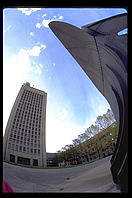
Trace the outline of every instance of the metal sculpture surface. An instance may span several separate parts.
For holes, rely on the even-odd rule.
[[[82,30],[70,24],[64,22],[54,21],[49,23],[49,26],[54,33],[62,43],[75,59],[91,80],[94,84],[107,100],[109,103],[116,119],[118,128],[118,137],[115,150],[113,155],[111,159],[111,169],[113,180],[120,188],[121,192],[127,192],[127,168],[127,142],[128,144],[127,135],[127,34],[120,35],[117,33],[128,27],[127,26],[127,14],[120,14],[88,25],[82,26]]]

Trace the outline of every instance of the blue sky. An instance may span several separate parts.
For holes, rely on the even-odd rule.
[[[52,32],[47,24],[52,20],[67,22],[80,28],[84,25],[112,16],[126,12],[126,9],[108,8],[99,9],[91,8],[12,8],[7,8],[3,10],[3,127],[4,133],[8,118],[13,104],[22,84],[26,82],[30,82],[31,86],[42,90],[47,93],[47,106],[46,129],[46,146],[47,152],[55,152],[67,144],[71,144],[73,139],[77,138],[78,135],[84,132],[86,128],[95,123],[96,117],[105,113],[109,107],[108,103],[86,75],[78,64]]]

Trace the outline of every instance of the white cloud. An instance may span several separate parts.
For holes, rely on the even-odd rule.
[[[98,107],[98,111],[99,115],[102,115],[106,113],[108,108],[110,108],[109,105],[109,103],[107,106],[102,104],[101,103]]]
[[[37,65],[34,72],[37,74],[41,75],[42,71],[38,65]]]
[[[42,9],[40,8],[19,8],[17,9],[23,13],[23,14],[27,15],[31,15],[32,12],[35,12]]]
[[[38,65],[42,68],[43,68],[43,65],[41,64]]]
[[[30,50],[28,50],[29,57],[30,56],[39,56],[39,55],[41,51],[41,47],[37,46],[35,46]]]
[[[36,26],[36,28],[40,28],[42,25],[39,23],[37,23]]]
[[[31,13],[29,10],[29,8],[18,8],[18,10],[22,12],[22,13],[26,15],[30,15]]]
[[[48,20],[44,19],[42,22],[42,24],[44,27],[49,28],[49,25],[48,24],[52,21],[54,21],[54,19]]]
[[[46,45],[42,44],[40,44],[41,48],[45,49],[46,47]]]
[[[39,45],[41,46],[34,46],[31,50],[27,50],[27,51],[30,57],[31,56],[39,56],[43,48],[44,50],[46,47],[46,45],[42,44]]]
[[[46,138],[46,148],[47,152],[55,152],[59,150],[63,147],[68,144],[72,144],[72,140],[73,140],[78,136],[80,131],[82,131],[80,126],[76,123],[73,122],[72,119],[69,119],[67,110],[64,107],[60,113],[62,117],[62,114],[66,115],[68,119],[65,119],[64,122],[59,120],[58,117],[56,115],[56,110],[55,106],[51,107],[50,102],[48,102],[47,109],[47,114],[46,129],[47,133]],[[54,141],[56,139],[59,141]],[[65,113],[66,111],[67,113]]]
[[[36,74],[41,75],[42,74],[42,70],[43,66],[42,64],[37,64],[37,63],[33,61],[32,63],[33,67],[33,72]]]
[[[42,19],[43,18],[48,15],[46,13],[42,15]]]
[[[67,108],[63,108],[61,112],[59,112],[59,115],[62,121],[63,120],[67,117],[68,113],[69,112],[65,109]]]
[[[18,70],[22,75],[22,73],[25,74],[31,71],[32,69],[31,65],[30,64],[29,56],[26,50],[22,49],[20,49],[18,53],[18,54],[13,56],[13,61],[17,67],[16,69],[18,69]]]
[[[4,32],[6,32],[10,30],[12,26],[10,24],[5,31],[4,29]]]
[[[30,32],[30,36],[34,36],[34,32]]]
[[[62,14],[61,17],[60,15],[58,19],[62,20],[63,18]]]
[[[41,10],[41,8],[32,8],[30,9],[34,12]]]
[[[48,28],[49,28],[49,24],[51,21],[62,20],[63,18],[62,14],[61,16],[58,17],[58,18],[55,16],[54,15],[52,19],[43,19],[41,23],[37,23],[36,26],[36,28],[40,28],[42,26]],[[41,17],[43,18],[47,15],[45,14]]]

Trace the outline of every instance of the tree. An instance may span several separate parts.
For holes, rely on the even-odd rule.
[[[108,119],[109,125],[109,126],[116,121],[114,117],[114,115],[112,111],[113,110],[108,109],[106,115]]]
[[[116,136],[115,134],[115,139],[113,136],[111,137],[107,137],[106,139],[105,135],[108,130],[109,125],[114,131],[116,127],[117,129],[115,122],[116,124],[112,110],[108,109],[105,115],[104,113],[103,116],[98,116],[95,122],[95,125],[92,124],[89,128],[86,129],[84,133],[80,134],[76,139],[72,140],[73,144],[66,145],[63,147],[62,148],[60,152],[59,150],[57,154],[58,158],[59,163],[60,162],[64,161],[65,162],[73,161],[73,165],[76,160],[78,161],[78,164],[84,160],[81,158],[88,156],[88,153],[91,152],[91,151],[93,147],[97,149],[95,150],[100,150],[105,147],[106,147],[107,143],[108,145],[111,141],[113,137],[116,141]],[[114,133],[116,134],[116,132]]]
[[[110,126],[113,122],[115,122],[114,116],[112,110],[108,109],[105,115],[104,113],[103,116],[98,116],[95,122],[95,125],[98,127],[99,131],[104,130]]]
[[[75,140],[71,140],[73,141],[73,145],[76,146],[80,144],[82,142],[78,139],[73,139]]]
[[[82,143],[88,139],[89,139],[89,135],[88,137],[87,133],[83,133],[80,135],[78,135],[78,138],[80,141]]]
[[[85,130],[85,132],[87,135],[88,139],[92,137],[93,136],[98,133],[98,126],[94,126],[93,123],[90,127]]]

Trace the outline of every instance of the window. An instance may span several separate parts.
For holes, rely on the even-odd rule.
[[[27,151],[26,150],[26,147],[23,147],[23,152]]]
[[[19,146],[19,151],[22,151],[22,146]]]
[[[31,147],[31,153],[33,153],[33,149]]]
[[[25,164],[30,165],[30,159],[29,158],[25,158],[18,156],[17,161],[17,163],[21,164]]]
[[[29,153],[29,147],[27,147],[27,153]]]
[[[17,144],[15,150],[18,151],[18,146]]]
[[[15,162],[15,155],[10,155],[10,160],[11,162]]]
[[[34,149],[34,154],[36,154],[36,149]]]
[[[12,149],[14,149],[14,144],[12,144]]]

